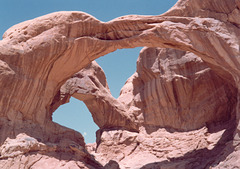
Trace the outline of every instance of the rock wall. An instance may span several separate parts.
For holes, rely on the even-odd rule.
[[[181,131],[187,131],[201,128],[207,124],[214,123],[220,121],[229,120],[233,115],[232,113],[235,109],[237,97],[235,88],[217,75],[198,57],[192,53],[172,49],[150,48],[146,48],[141,51],[137,64],[137,71],[127,82],[121,91],[119,99],[120,102],[127,104],[128,109],[132,110],[134,115],[142,120],[142,125],[151,129],[158,129],[159,127],[170,128]],[[128,96],[132,95],[131,101]]]
[[[239,92],[235,92],[231,85],[239,90],[239,61],[240,51],[239,42],[240,32],[238,19],[240,6],[240,0],[179,0],[177,4],[163,15],[155,16],[139,16],[135,15],[121,17],[105,23],[83,12],[57,12],[15,25],[6,31],[0,43],[0,82],[1,93],[0,98],[1,154],[1,168],[10,168],[14,165],[36,167],[43,163],[47,159],[52,159],[52,164],[60,161],[67,165],[89,168],[100,168],[104,166],[98,163],[85,149],[85,144],[81,134],[56,124],[51,121],[52,112],[62,103],[66,102],[68,98],[61,100],[60,87],[73,75],[88,65],[95,59],[117,49],[131,48],[139,46],[172,48],[191,52],[200,57],[224,82],[224,88],[220,85],[212,86],[211,90],[218,89],[223,93],[223,100],[216,103],[208,101],[214,107],[206,107],[207,110],[217,110],[217,114],[221,114],[221,118],[216,120],[209,114],[202,114],[207,115],[206,119],[202,118],[197,124],[192,126],[180,120],[162,120],[168,119],[168,115],[159,118],[159,113],[153,113],[154,106],[152,100],[148,95],[153,96],[150,91],[146,92],[139,96],[145,104],[153,106],[145,109],[139,109],[138,96],[133,98],[136,106],[130,104],[132,99],[126,100],[119,98],[121,104],[112,111],[112,116],[102,123],[101,117],[105,113],[100,113],[100,119],[94,119],[102,128],[99,133],[98,147],[100,152],[101,135],[104,131],[111,128],[125,129],[140,132],[146,130],[141,126],[149,126],[153,129],[152,125],[156,123],[158,127],[168,125],[185,130],[198,128],[206,122],[220,121],[224,118],[231,118],[231,110],[236,109],[236,120],[229,124],[235,132],[231,134],[232,129],[226,130],[220,140],[216,144],[222,148],[204,152],[209,154],[209,158],[221,154],[215,161],[209,161],[208,165],[221,168],[231,166],[230,168],[240,166],[238,161],[240,136],[239,129],[240,121],[239,100],[234,107],[229,106],[234,104],[235,96],[239,99]],[[177,84],[183,83],[186,89],[189,82],[184,82],[182,78],[177,76],[178,81],[170,85],[177,88],[166,90],[171,97],[168,100],[179,100],[177,105],[172,104],[173,108],[186,107],[182,102],[178,92],[183,91]],[[192,111],[170,111],[182,118],[185,112]],[[183,159],[194,159],[194,153],[186,154]],[[176,164],[174,168],[188,167],[187,162],[181,165]],[[98,101],[91,105],[92,112],[96,111],[94,107],[102,101]],[[122,111],[118,111],[123,103],[128,105]],[[200,163],[203,158],[199,158],[190,165]],[[17,145],[13,139],[19,142],[27,142],[27,144]],[[196,94],[196,101],[204,96]],[[171,69],[175,75],[179,73],[176,69]],[[105,99],[112,103],[111,95]],[[228,99],[229,105],[221,105]],[[106,167],[117,164],[113,162],[106,165]],[[146,81],[148,76],[143,76],[142,81]],[[230,113],[223,114],[228,107]],[[222,142],[223,136],[230,136]],[[19,165],[12,163],[12,161],[19,161]],[[162,80],[164,73],[156,81]],[[144,85],[145,89],[150,90],[148,85]],[[171,167],[171,163],[167,162],[166,166]],[[56,149],[52,147],[48,145],[57,145]],[[217,77],[213,82],[220,82]],[[126,113],[129,105],[131,111]],[[156,127],[152,132],[159,131]],[[159,120],[152,119],[152,115]],[[198,78],[199,83],[204,82]],[[176,92],[171,96],[171,91]],[[181,157],[176,160],[181,162]],[[234,98],[230,94],[235,93]],[[145,164],[145,168],[151,166]],[[186,96],[187,100],[192,97]],[[189,114],[191,118],[196,117]],[[129,145],[128,141],[123,143]],[[72,159],[67,160],[66,156]],[[219,109],[215,107],[220,105]],[[163,110],[158,112],[167,112]],[[175,160],[171,158],[170,162]],[[32,159],[33,156],[38,158]],[[57,103],[60,99],[61,103]]]

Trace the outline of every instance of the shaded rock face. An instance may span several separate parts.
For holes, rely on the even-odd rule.
[[[134,114],[145,127],[158,129],[159,127],[172,128],[182,131],[187,131],[197,129],[204,126],[208,123],[214,123],[221,121],[230,120],[236,104],[236,90],[232,85],[227,83],[215,73],[198,57],[192,53],[172,49],[150,48],[146,48],[141,51],[137,64],[137,71],[127,82],[121,91],[119,99],[120,102],[127,104],[128,109]],[[130,95],[132,95],[132,99],[128,100]]]
[[[106,162],[106,167],[133,166],[128,157],[146,152],[146,157],[139,162],[135,159],[138,168],[158,168],[162,166],[169,168],[202,168],[210,167],[221,168],[233,168],[239,166],[240,120],[239,99],[240,53],[239,40],[240,34],[239,19],[240,0],[179,0],[177,4],[167,12],[158,16],[140,16],[136,15],[120,17],[105,23],[83,12],[57,12],[15,25],[6,31],[0,43],[0,86],[1,90],[0,101],[0,127],[1,132],[0,143],[1,160],[0,164],[1,168],[27,167],[32,168],[44,167],[47,162],[53,168],[69,167],[90,168],[103,168]],[[83,138],[81,134],[52,122],[51,117],[54,110],[61,104],[67,102],[71,94],[62,95],[60,88],[66,81],[97,58],[118,49],[138,47],[139,46],[149,47],[157,54],[151,56],[142,54],[142,59],[157,56],[159,67],[150,58],[147,62],[139,60],[137,73],[130,78],[122,90],[122,94],[117,100],[112,98],[104,81],[99,80],[102,75],[97,75],[97,66],[92,70],[86,70],[93,74],[85,79],[94,87],[84,87],[80,93],[73,90],[73,96],[82,100],[87,104],[94,117],[94,121],[100,126],[98,136],[96,154],[95,158],[87,152]],[[181,65],[188,59],[176,54],[170,56],[173,61],[166,59],[153,47],[170,48],[191,52],[200,57],[211,69],[201,66],[201,61],[196,58],[192,67],[191,61],[185,65],[194,76],[190,76]],[[192,135],[169,150],[163,151],[164,145],[158,144],[160,137],[167,139],[166,143],[170,146],[169,140],[173,142],[171,138],[181,140],[158,127],[168,127],[189,132],[182,135]],[[200,89],[209,87],[209,97],[205,97],[207,93],[199,93],[189,87]],[[184,143],[189,139],[193,141],[190,147],[186,147]],[[216,122],[227,123],[221,127],[212,124]],[[197,104],[198,100],[203,100],[204,109]],[[214,80],[206,82],[202,77],[207,77]],[[210,123],[208,130],[204,130],[205,123]],[[199,120],[190,126],[189,121]],[[188,89],[192,96],[188,95],[184,89]],[[161,65],[161,61],[165,62],[168,66]],[[159,98],[161,92],[165,99]],[[177,119],[169,118],[173,114]],[[167,152],[166,157],[160,152]],[[193,54],[185,53],[191,58]],[[143,138],[149,138],[146,143]],[[114,159],[108,162],[114,154]],[[158,86],[166,89],[154,88]],[[197,108],[196,112],[190,109]],[[180,149],[182,152],[173,152]],[[176,61],[180,63],[169,64]],[[117,155],[122,153],[121,158]],[[212,75],[211,70],[216,73]],[[61,165],[55,164],[61,162]]]
[[[106,130],[101,133],[101,144],[95,149],[90,145],[87,146],[89,152],[95,155],[95,158],[103,164],[106,164],[110,159],[116,162],[123,168],[132,168],[136,169],[143,168],[180,168],[209,168],[218,166],[220,162],[226,165],[226,162],[222,162],[228,155],[232,153],[233,147],[229,147],[225,149],[227,142],[232,139],[233,129],[226,127],[231,125],[231,123],[227,123],[224,128],[219,128],[212,133],[205,127],[197,130],[186,132],[176,132],[172,133],[160,128],[150,134],[143,128],[141,128],[139,133],[135,133],[124,130]],[[233,160],[240,156],[237,152],[229,159],[233,162],[230,166],[239,166],[239,161]]]

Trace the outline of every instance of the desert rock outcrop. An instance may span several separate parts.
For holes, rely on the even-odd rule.
[[[48,160],[55,169],[58,162],[64,163],[59,168],[73,165],[80,168],[100,168],[104,166],[98,162],[86,151],[84,141],[81,134],[51,122],[52,112],[62,103],[56,103],[58,99],[63,103],[68,100],[61,100],[60,89],[63,84],[76,73],[91,63],[93,60],[117,49],[131,48],[139,46],[172,48],[191,52],[198,56],[224,81],[224,90],[219,86],[212,86],[211,90],[218,89],[223,90],[223,100],[213,105],[218,106],[227,100],[230,105],[222,105],[216,113],[221,115],[220,119],[225,117],[224,110],[230,108],[229,111],[236,110],[229,118],[234,121],[225,127],[226,131],[235,130],[234,134],[223,134],[216,144],[223,148],[213,149],[210,154],[205,148],[194,163],[194,152],[175,159],[180,161],[193,160],[191,165],[177,164],[173,167],[179,168],[201,164],[201,157],[205,152],[209,155],[208,160],[216,153],[220,156],[214,161],[208,161],[210,166],[218,168],[227,167],[233,168],[239,166],[239,148],[240,138],[239,81],[240,71],[239,67],[240,57],[239,37],[240,37],[239,19],[240,0],[179,0],[177,4],[167,12],[158,16],[140,16],[136,15],[120,17],[105,23],[83,12],[57,12],[15,25],[5,32],[0,43],[0,82],[1,93],[0,97],[1,157],[0,168],[10,168],[17,164],[21,168],[27,167],[37,168]],[[148,92],[143,95],[145,104],[153,107],[137,110],[133,106],[129,114],[119,110],[121,105],[114,110],[113,116],[102,123],[101,120],[95,119],[102,128],[99,133],[99,140],[107,129],[116,127],[123,132],[122,136],[127,137],[125,133],[132,131],[145,132],[141,126],[156,124],[160,127],[167,125],[185,130],[190,127],[194,129],[202,126],[205,121],[214,122],[213,117],[209,114],[206,119],[202,118],[196,125],[190,126],[186,123],[180,124],[179,120],[168,120],[169,124],[159,120],[151,119],[152,115],[158,119],[168,118],[167,116],[159,118],[159,114],[152,113],[155,108],[150,98],[146,97]],[[119,98],[121,104],[131,106],[131,99],[127,101]],[[175,160],[168,157],[166,167],[172,167],[170,162]],[[106,166],[117,166],[115,162],[111,161]],[[180,99],[176,91],[174,97]],[[238,99],[235,107],[234,101],[236,97]],[[99,152],[102,145],[98,142]],[[146,117],[147,113],[151,113],[151,117]],[[129,134],[131,138],[135,138],[134,134]],[[123,143],[129,145],[129,139]],[[143,166],[151,168],[153,164]],[[111,96],[104,99],[111,101]],[[213,139],[217,133],[213,131]],[[114,120],[119,117],[122,121]],[[225,135],[229,136],[224,142]],[[198,146],[191,150],[198,150]],[[136,144],[132,139],[130,143]],[[201,99],[200,95],[195,99]],[[137,107],[142,106],[134,103]],[[208,109],[217,110],[213,107]],[[147,84],[145,89],[149,90]],[[153,132],[161,130],[158,128]],[[177,103],[182,106],[182,102]],[[93,110],[95,105],[91,105]],[[237,91],[233,92],[235,87]],[[158,136],[156,133],[153,137]]]
[[[62,86],[60,92],[63,99],[72,96],[84,102],[92,114],[95,122],[101,129],[107,128],[111,128],[111,125],[117,127],[127,127],[126,122],[119,116],[124,113],[135,122],[136,126],[144,126],[148,128],[170,128],[181,131],[188,131],[201,128],[207,124],[215,123],[229,120],[234,117],[235,108],[237,99],[236,88],[217,75],[198,57],[192,53],[173,49],[149,48],[144,48],[141,52],[137,64],[137,72],[132,75],[123,87],[118,99],[113,98],[108,87],[105,75],[102,69],[94,61],[89,65],[77,73]]]
[[[110,159],[120,164],[121,167],[140,168],[146,164],[148,167],[166,165],[172,166],[179,165],[185,168],[195,168],[197,162],[201,162],[200,168],[206,167],[209,162],[207,158],[199,158],[194,152],[191,157],[195,156],[198,160],[184,159],[184,163],[180,162],[163,162],[167,159],[182,157],[187,154],[194,151],[198,151],[201,153],[209,153],[209,157],[213,158],[232,135],[233,128],[230,124],[235,118],[235,108],[237,99],[236,88],[226,82],[209,68],[200,58],[193,54],[188,52],[172,49],[150,48],[144,48],[141,52],[137,64],[137,72],[133,74],[122,88],[121,93],[118,99],[114,99],[111,95],[102,69],[94,62],[87,67],[76,74],[65,83],[61,89],[62,96],[67,96],[71,95],[76,98],[85,102],[91,113],[95,122],[99,125],[100,129],[97,134],[97,145],[92,146],[88,145],[89,149],[104,166]],[[116,124],[109,118],[121,114],[124,112],[133,118],[135,122],[140,128],[140,132],[134,132],[126,131],[123,125],[122,129],[116,129],[122,126],[117,125],[117,120],[122,118],[115,118]],[[107,127],[109,123],[115,124],[115,128]],[[218,132],[211,133],[212,128]],[[155,162],[159,163],[154,165],[149,164]],[[215,148],[215,152],[210,151]],[[105,126],[101,124],[105,122]]]
[[[142,117],[144,126],[156,128],[162,127],[167,128],[173,128],[180,131],[187,131],[197,129],[209,124],[230,119],[233,111],[235,111],[236,101],[236,89],[230,84],[226,82],[215,73],[198,57],[192,53],[172,49],[150,48],[145,48],[140,54],[137,65],[137,72],[131,77],[123,88],[119,99],[121,102],[125,102],[125,98],[130,98],[124,95],[132,95],[133,99],[126,102],[129,108],[140,110],[141,115],[135,114]]]
[[[77,73],[64,84],[61,88],[59,92],[61,97],[56,97],[61,99],[56,101],[55,105],[60,105],[63,101],[67,101],[68,97],[72,96],[82,101],[86,104],[88,108],[91,113],[95,123],[101,128],[116,128],[118,127],[138,131],[138,124],[135,122],[134,124],[134,118],[127,111],[124,104],[118,101],[111,95],[106,79],[105,75],[101,67],[94,61],[88,65],[88,66]]]

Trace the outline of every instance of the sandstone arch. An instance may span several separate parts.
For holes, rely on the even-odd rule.
[[[120,95],[116,100],[111,94],[104,72],[100,66],[94,61],[77,73],[64,84],[61,88],[54,102],[53,107],[57,107],[61,104],[68,102],[69,98],[72,96],[79,100],[83,101],[86,105],[91,113],[96,124],[102,129],[107,129],[121,127],[126,129],[133,130],[134,128],[124,117],[130,116],[138,127],[143,126],[146,128],[167,128],[182,131],[189,131],[198,129],[206,125],[206,123],[212,123],[222,121],[227,121],[231,118],[235,118],[234,114],[236,101],[236,88],[213,72],[201,59],[192,53],[173,49],[151,48],[144,48],[140,53],[137,63],[137,71],[130,77],[122,88]]]
[[[51,105],[61,86],[69,78],[75,73],[89,64],[93,60],[117,49],[141,46],[171,48],[179,49],[192,52],[200,57],[214,70],[223,78],[231,83],[239,90],[239,63],[240,55],[239,40],[240,32],[238,19],[240,4],[239,0],[225,0],[221,1],[213,0],[180,0],[174,7],[164,14],[157,16],[129,16],[121,17],[105,23],[99,21],[90,15],[80,12],[60,12],[51,14],[18,24],[7,31],[0,42],[0,76],[2,92],[0,96],[0,112],[3,134],[1,141],[2,143],[7,136],[14,137],[23,131],[33,135],[39,135],[32,132],[30,127],[34,123],[36,129],[45,140],[58,140],[58,136],[51,137],[52,133],[58,134],[60,129],[63,134],[68,129],[63,129],[57,125],[51,122]],[[132,118],[122,114],[122,118],[131,123],[131,128],[137,131],[138,127],[134,122]],[[239,143],[239,127],[236,127],[235,143]],[[237,123],[239,124],[240,117],[239,106],[237,106]],[[77,138],[70,132],[73,140],[81,140],[81,134]],[[16,125],[23,126],[16,129]],[[83,140],[79,142],[84,146]],[[65,145],[65,141],[61,144]]]

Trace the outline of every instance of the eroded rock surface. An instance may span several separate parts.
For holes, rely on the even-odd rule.
[[[150,129],[158,129],[159,127],[170,128],[181,131],[187,131],[197,129],[209,124],[221,121],[229,120],[233,114],[234,108],[236,104],[236,88],[221,78],[215,73],[198,57],[192,53],[172,49],[150,48],[146,48],[141,51],[137,64],[137,72],[130,78],[128,80],[122,90],[118,100],[127,105],[128,111],[134,114],[144,126]]]
[[[144,48],[141,52],[137,64],[137,70],[132,77],[130,77],[122,89],[119,98],[115,99],[111,96],[103,70],[94,62],[87,67],[76,74],[65,83],[61,89],[62,96],[66,97],[70,95],[85,102],[100,129],[97,134],[97,145],[88,145],[89,152],[90,150],[104,166],[111,160],[119,163],[121,167],[138,168],[145,166],[151,168],[151,163],[158,163],[154,166],[160,166],[164,165],[173,167],[188,168],[195,168],[200,161],[199,169],[207,166],[209,162],[208,158],[216,156],[222,147],[233,135],[233,129],[231,123],[235,118],[235,108],[237,99],[236,88],[217,75],[198,57],[191,53],[173,49],[151,48]],[[105,122],[106,124],[113,123],[109,117],[114,116],[111,114],[121,115],[123,111],[133,118],[135,122],[140,128],[139,132],[126,131],[123,124],[122,129],[107,128],[107,125],[101,125]],[[196,160],[188,159],[184,156],[194,151],[202,152],[199,154],[209,153],[209,156],[202,158],[193,153],[191,157],[195,156]],[[184,158],[184,162],[171,162],[174,158],[179,159]],[[122,127],[116,121],[122,118],[115,118],[115,127]],[[211,133],[211,127],[215,127],[215,132]],[[97,121],[102,118],[100,126]],[[219,150],[214,152],[212,149]]]
[[[60,91],[62,100],[66,100],[72,96],[84,102],[92,114],[95,122],[101,129],[115,127],[128,127],[130,122],[134,121],[132,128],[142,126],[151,130],[157,129],[161,127],[173,129],[181,131],[186,131],[198,129],[209,124],[226,121],[236,117],[234,113],[237,99],[237,91],[235,87],[228,83],[213,71],[198,57],[192,53],[173,49],[151,48],[144,48],[141,52],[137,64],[137,71],[128,80],[122,89],[119,98],[115,99],[111,94],[103,71],[97,63],[93,62],[72,77],[62,86]],[[129,116],[129,121],[124,121],[121,115]]]
[[[222,132],[220,142],[215,143],[203,142],[204,148],[199,151],[197,147],[193,150],[191,145],[187,152],[182,150],[183,143],[179,143],[178,149],[182,151],[176,159],[170,156],[166,162],[165,168],[185,168],[201,166],[204,154],[209,161],[204,167],[210,166],[217,168],[233,168],[239,166],[240,122],[239,98],[240,54],[239,40],[240,34],[239,19],[240,0],[179,0],[177,4],[166,13],[158,16],[124,16],[105,23],[83,12],[57,12],[15,25],[6,31],[0,43],[0,86],[1,90],[0,101],[1,159],[0,164],[2,168],[27,167],[36,168],[43,167],[47,163],[55,168],[71,167],[102,168],[104,164],[100,164],[97,160],[86,151],[84,141],[81,134],[52,122],[51,117],[54,110],[61,104],[67,102],[68,96],[62,101],[60,90],[61,86],[76,73],[88,65],[95,59],[117,49],[138,47],[139,46],[173,48],[191,52],[200,57],[221,79],[212,76],[210,71],[204,69],[191,79],[180,67],[176,69],[170,66],[174,75],[170,76],[174,82],[169,85],[175,89],[153,89],[154,80],[145,75],[142,76],[141,82],[147,83],[143,87],[145,93],[141,94],[130,80],[122,91],[122,95],[118,100],[113,100],[108,92],[107,87],[100,81],[94,84],[101,84],[99,92],[91,91],[88,99],[84,101],[95,114],[94,119],[101,128],[98,138],[98,154],[104,153],[102,148],[106,143],[104,139],[109,141],[116,131],[117,138],[128,138],[138,138],[145,130],[147,134],[163,131],[159,128],[169,126],[174,129],[178,128],[187,132],[196,132],[205,133],[204,123],[223,122],[223,119],[233,120],[223,129],[208,131],[205,138],[201,133],[195,137],[204,140],[219,137],[218,131],[225,130],[229,132]],[[204,79],[195,79],[202,76],[205,71],[216,83],[223,82],[223,86],[219,85],[213,86],[209,81],[210,90],[216,90],[216,98],[208,97],[208,104],[204,104],[208,113],[198,110],[205,118],[193,116],[194,111],[189,110],[179,93],[188,87],[189,83],[188,79],[198,82],[203,85],[193,87],[205,87]],[[172,113],[180,118],[185,117],[184,111],[189,118],[199,119],[198,123],[190,125],[185,121],[178,119],[169,119],[169,115],[159,117],[162,112],[166,114],[167,110],[157,110],[154,101],[156,90],[165,92],[164,97],[169,96],[158,102],[170,109]],[[114,166],[118,167],[117,163],[126,166],[131,164],[124,159],[137,151],[137,147],[134,152],[131,147],[135,145],[135,139],[124,142],[120,146],[130,146],[131,153],[106,163],[106,167]],[[103,111],[97,116],[96,105],[101,104],[106,105],[113,101],[118,105],[108,114],[112,115],[102,122],[102,118],[106,116]],[[152,73],[159,76],[157,83],[165,78],[161,75],[170,75],[165,72],[161,74],[155,72],[156,68],[151,60],[144,66],[138,68],[139,73]],[[196,101],[203,99],[201,93],[195,93],[195,97],[184,95],[186,99]],[[143,168],[159,167],[163,164],[159,155],[159,163],[144,164]],[[97,96],[101,96],[101,85],[106,91],[101,100],[95,101]],[[131,95],[126,88],[131,89],[140,95]],[[215,111],[219,120],[215,118],[211,111]],[[148,143],[138,142],[139,145],[148,146]],[[163,104],[164,99],[174,102]],[[213,144],[217,145],[209,152],[209,144],[212,149]],[[162,135],[155,134],[149,138],[153,140],[155,136]],[[160,72],[170,70],[159,68]],[[219,90],[222,94],[222,101],[219,97]],[[50,145],[57,145],[52,148],[45,148]],[[124,94],[131,96],[123,99]],[[106,132],[111,134],[108,140]],[[169,134],[163,134],[171,140]],[[166,86],[167,82],[163,82],[162,86]],[[141,107],[143,102],[147,107]],[[145,148],[151,153],[151,148]],[[179,106],[183,108],[176,111]],[[104,163],[110,158],[106,157]],[[183,76],[177,76],[182,72]],[[132,80],[138,77],[134,75]],[[236,105],[234,99],[238,99]],[[185,88],[180,88],[181,84]],[[170,93],[175,90],[175,94]],[[104,106],[100,110],[105,110]],[[229,109],[227,114],[225,109]],[[13,144],[12,148],[8,144]],[[103,99],[107,100],[104,104]],[[19,144],[15,144],[19,140]]]
[[[62,86],[60,91],[61,99],[55,101],[57,105],[71,96],[84,102],[87,106],[89,110],[92,114],[94,121],[100,128],[114,128],[119,127],[137,131],[138,129],[138,123],[134,122],[134,118],[127,111],[124,104],[118,101],[111,95],[106,79],[105,75],[101,67],[94,61],[88,65],[88,66],[77,73],[71,78]]]

